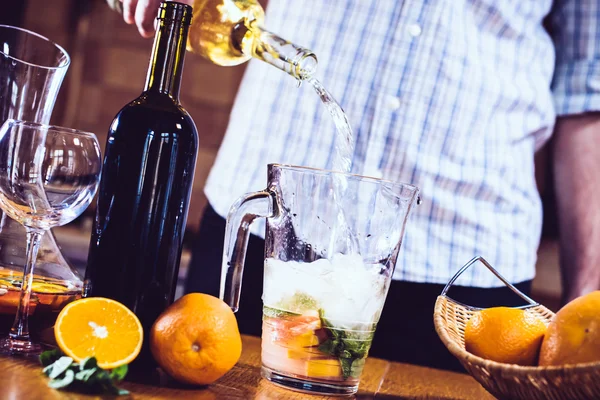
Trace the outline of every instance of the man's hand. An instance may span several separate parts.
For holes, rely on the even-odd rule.
[[[591,113],[558,118],[552,148],[554,172],[554,179],[560,236],[560,261],[563,279],[563,302],[567,302],[577,297],[600,288],[600,113]]]
[[[159,6],[163,0],[121,0],[123,4],[123,17],[126,23],[136,25],[141,36],[148,39],[154,35],[155,27],[155,22]],[[178,0],[189,5],[193,4],[193,0]]]

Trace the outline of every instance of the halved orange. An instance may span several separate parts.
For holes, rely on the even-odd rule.
[[[140,352],[143,340],[143,329],[139,320],[126,306],[114,300],[98,297],[91,297],[74,301],[65,306],[57,317],[54,329],[56,341],[61,350],[68,356],[79,362],[88,357],[95,356],[99,367],[106,369],[111,369],[132,362]]]

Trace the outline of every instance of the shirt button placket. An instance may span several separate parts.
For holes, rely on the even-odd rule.
[[[409,35],[413,37],[417,37],[421,35],[422,31],[421,27],[417,24],[413,23],[413,24],[408,25],[407,30]]]
[[[402,102],[401,98],[389,93],[398,93],[398,87],[386,85],[384,93],[380,94],[377,104],[374,123],[366,152],[366,156],[364,174],[377,178],[384,178],[383,170],[381,169],[382,163],[386,149],[387,135],[393,134],[389,131],[393,113],[401,112]],[[410,41],[422,34],[422,29],[420,25],[415,22],[420,12],[416,7],[408,7],[404,5],[402,10],[394,34],[393,32],[394,41],[405,42]],[[387,67],[383,72],[383,82],[398,82],[400,77],[398,77],[397,72],[399,65],[405,58],[406,54],[390,51],[391,62],[386,63]]]

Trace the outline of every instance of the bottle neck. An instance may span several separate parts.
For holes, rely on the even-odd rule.
[[[165,20],[159,20],[159,25],[155,36],[150,64],[145,85],[145,91],[156,92],[169,95],[178,101],[184,61],[186,41],[189,27],[189,24],[179,20],[173,19],[167,19]]]
[[[240,29],[243,33],[242,36],[252,36],[251,47],[240,46],[239,50],[243,53],[268,63],[287,73],[300,81],[310,79],[316,71],[318,62],[315,54],[310,50],[296,45],[276,35],[253,24],[249,27],[245,25],[239,24],[234,30]]]

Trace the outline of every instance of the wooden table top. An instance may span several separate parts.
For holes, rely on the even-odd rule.
[[[388,400],[401,399],[475,399],[479,400],[494,399],[474,379],[467,375],[443,371],[411,365],[385,361],[380,359],[368,358],[362,376],[359,391],[355,398],[359,400],[374,399]],[[294,399],[309,399],[313,400],[326,399],[332,397],[312,396],[280,388],[260,377],[260,339],[253,337],[243,336],[243,353],[237,365],[223,377],[212,385],[203,388],[185,387],[169,384],[162,385],[124,382],[120,386],[129,390],[132,395],[109,398],[129,399],[192,399],[197,400],[258,399],[263,400]],[[47,378],[43,375],[41,366],[34,361],[0,356],[0,385],[3,399],[100,399],[96,396],[88,396],[77,393],[53,390],[47,387]]]

